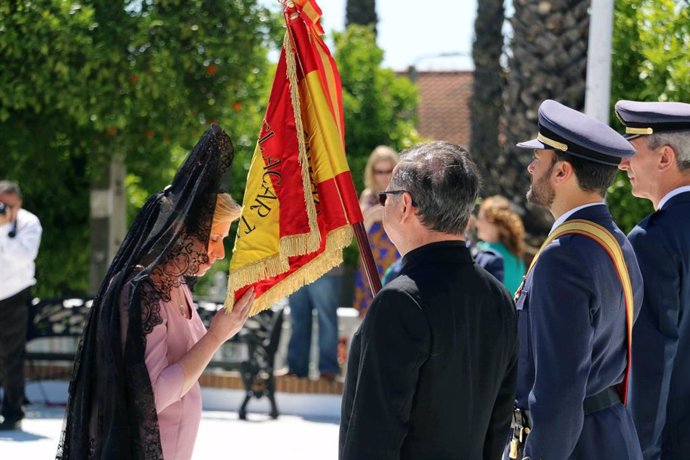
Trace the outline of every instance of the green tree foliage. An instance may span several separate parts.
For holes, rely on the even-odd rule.
[[[681,101],[686,102],[690,100],[690,59],[687,54],[690,43],[690,0],[617,0],[615,4],[612,67],[612,104],[621,99],[648,101]],[[625,174],[621,171],[609,191],[608,199],[614,218],[624,231],[628,231],[647,214],[652,211],[651,203],[647,200],[634,198],[630,193],[630,185]],[[623,129],[612,109],[612,119],[618,128]]]
[[[578,111],[584,108],[586,84],[587,48],[590,20],[590,0],[549,1],[533,0],[513,1],[514,11],[510,19],[512,34],[507,50],[507,72],[503,95],[502,151],[485,178],[488,184],[487,191],[505,195],[521,210],[529,245],[537,247],[550,228],[553,220],[545,208],[528,204],[525,192],[529,189],[530,175],[525,171],[533,156],[530,150],[517,148],[515,144],[533,137],[537,128],[538,108],[545,99],[553,99]]]
[[[374,34],[370,26],[351,25],[342,33],[335,33],[336,50],[334,54],[342,80],[344,114],[348,162],[357,188],[361,191],[364,187],[364,168],[371,152],[377,145],[387,145],[399,151],[416,144],[421,140],[415,129],[418,94],[417,87],[406,77],[398,77],[392,70],[382,68],[383,52],[376,44]],[[359,257],[354,245],[345,254],[345,265],[355,266]]]
[[[420,139],[415,129],[418,92],[416,87],[407,77],[399,77],[390,69],[382,68],[383,52],[376,44],[374,35],[370,27],[352,25],[343,33],[335,33],[336,49],[335,56],[342,81],[347,153],[349,165],[359,191],[363,189],[363,172],[369,154],[377,145],[388,145],[399,151],[417,143]]]
[[[0,176],[19,181],[25,193],[25,207],[40,216],[45,230],[38,261],[39,295],[56,295],[87,290],[88,258],[89,188],[104,164],[115,154],[125,158],[129,174],[127,181],[132,210],[141,205],[147,196],[169,183],[177,165],[209,123],[218,122],[234,138],[236,153],[233,187],[239,200],[266,99],[267,44],[279,34],[276,20],[254,0],[168,0],[164,1],[86,0],[24,1],[0,2]]]

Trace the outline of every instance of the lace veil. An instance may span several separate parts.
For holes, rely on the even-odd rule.
[[[93,303],[77,351],[62,434],[56,459],[163,459],[152,387],[144,360],[147,334],[162,321],[160,314],[160,300],[170,301],[170,290],[197,273],[200,264],[208,263],[207,249],[217,193],[229,192],[233,148],[230,138],[217,126],[213,125],[203,135],[177,172],[171,186],[149,198],[136,217],[110,267]]]

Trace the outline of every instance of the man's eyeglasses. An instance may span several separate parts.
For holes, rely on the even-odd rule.
[[[386,190],[388,191],[383,191],[378,193],[378,199],[381,206],[385,206],[386,201],[389,194],[393,195],[397,195],[405,193],[410,193],[406,190]],[[412,200],[412,206],[416,207],[417,206],[413,198]]]

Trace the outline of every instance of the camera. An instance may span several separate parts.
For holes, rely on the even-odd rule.
[[[0,202],[0,215],[5,215],[6,213],[6,205],[4,203]]]

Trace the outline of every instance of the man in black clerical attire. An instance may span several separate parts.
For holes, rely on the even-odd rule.
[[[339,454],[340,460],[387,459],[499,459],[508,433],[515,393],[517,357],[517,332],[515,308],[508,292],[499,281],[475,264],[464,240],[463,232],[477,197],[480,181],[476,167],[465,149],[447,142],[434,142],[415,147],[401,155],[387,190],[382,193],[384,229],[404,258],[401,274],[383,288],[375,298],[352,342],[342,405]]]

